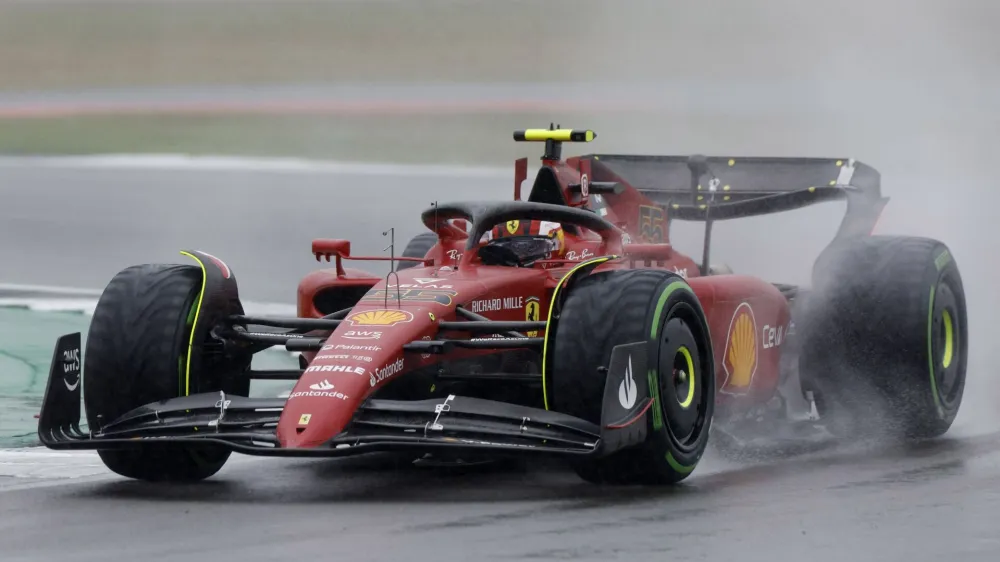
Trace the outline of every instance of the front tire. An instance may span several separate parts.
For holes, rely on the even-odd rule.
[[[940,436],[950,428],[959,410],[965,387],[968,339],[966,301],[960,271],[946,244],[927,238],[875,236],[834,248],[817,266],[815,287],[806,318],[800,361],[805,386],[814,391],[817,408],[831,431],[839,436],[925,438]]]
[[[426,232],[417,235],[410,240],[403,252],[402,257],[413,258],[424,258],[427,254],[438,242],[438,237],[436,233],[430,232]],[[418,262],[404,261],[397,264],[396,271],[399,271],[420,265]]]
[[[598,368],[609,365],[614,346],[642,341],[651,347],[648,372],[634,375],[647,376],[654,404],[648,417],[649,437],[642,445],[616,452],[607,457],[578,464],[575,468],[581,477],[593,483],[628,484],[667,484],[679,482],[692,474],[707,445],[715,398],[715,373],[713,353],[705,315],[696,296],[684,279],[675,274],[658,270],[618,270],[592,274],[572,284],[550,337],[552,357],[547,389],[550,408],[599,424],[607,375]]]
[[[107,286],[99,301],[90,324],[84,360],[83,395],[88,424],[93,431],[132,409],[149,403],[185,395],[187,384],[233,391],[232,384],[201,377],[199,365],[191,365],[191,376],[200,378],[196,381],[184,381],[189,341],[202,280],[200,268],[194,266],[154,264],[129,267],[118,273]],[[129,478],[152,481],[195,481],[210,477],[221,469],[231,454],[229,450],[214,446],[159,444],[142,444],[133,448],[98,450],[99,457],[111,471]]]

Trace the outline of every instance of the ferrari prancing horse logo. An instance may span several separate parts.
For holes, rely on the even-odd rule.
[[[528,297],[525,306],[525,313],[526,321],[538,321],[540,317],[540,305],[538,297]],[[527,337],[537,337],[539,331],[528,331],[526,334]]]
[[[511,220],[506,222],[506,228],[508,233],[512,235],[516,233],[519,227],[519,220]]]

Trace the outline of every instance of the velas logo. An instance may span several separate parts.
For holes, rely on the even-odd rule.
[[[402,310],[382,310],[368,310],[350,315],[347,319],[355,326],[393,326],[400,323],[409,322],[413,320],[413,316],[410,312]]]
[[[723,364],[728,376],[723,388],[724,393],[746,393],[751,385],[758,363],[757,350],[757,328],[753,311],[749,303],[743,302],[735,309],[727,337],[727,341]]]
[[[436,278],[414,278],[415,284],[402,284],[397,286],[404,287],[416,287],[421,286],[431,288],[450,289],[454,288],[453,285],[447,284],[441,284],[443,283],[447,283],[447,280]],[[396,286],[391,284],[390,283],[389,287]]]
[[[404,364],[403,358],[399,358],[395,362],[389,363],[383,367],[375,369],[375,370],[370,376],[370,386],[374,387],[377,384],[402,371]]]
[[[392,283],[385,285],[391,289],[396,288],[407,289],[423,287],[427,288],[446,289],[454,289],[453,285],[445,283],[400,283],[398,284]]]

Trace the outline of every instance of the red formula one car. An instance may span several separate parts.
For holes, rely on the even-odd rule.
[[[300,282],[297,318],[254,318],[244,315],[233,271],[222,260],[201,251],[183,252],[194,265],[143,265],[126,268],[109,281],[94,314],[84,355],[79,332],[58,340],[39,424],[41,442],[53,449],[97,449],[108,468],[124,476],[147,480],[197,480],[216,474],[233,452],[273,456],[332,457],[388,450],[469,458],[540,454],[562,456],[589,482],[658,484],[681,481],[695,469],[710,439],[734,451],[759,437],[818,422],[834,436],[937,436],[950,428],[963,396],[967,353],[966,303],[959,271],[945,244],[929,239],[870,235],[884,204],[877,171],[854,160],[593,155],[561,159],[561,143],[593,140],[593,132],[550,128],[516,132],[515,140],[545,142],[545,154],[526,201],[520,197],[528,160],[516,162],[514,201],[437,204],[421,213],[428,232],[413,239],[402,257],[353,257],[347,240],[314,240],[311,251],[334,267],[313,272]],[[847,199],[847,212],[837,236],[815,262],[813,287],[801,289],[713,268],[708,260],[712,222],[786,210],[833,199]],[[705,222],[705,248],[698,262],[669,244],[670,223],[677,220]],[[254,371],[251,356],[273,345],[301,352],[301,370]],[[249,398],[252,379],[296,380],[288,398]],[[388,260],[400,266],[384,277],[345,266],[351,260]],[[80,377],[88,428],[80,430]]]

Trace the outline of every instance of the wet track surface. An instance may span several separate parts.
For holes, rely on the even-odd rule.
[[[782,0],[764,3],[675,3],[659,18],[607,3],[599,33],[576,32],[609,55],[581,58],[569,71],[601,83],[609,70],[649,78],[647,86],[627,88],[630,105],[671,111],[634,131],[601,126],[601,120],[563,125],[595,127],[601,136],[593,151],[623,141],[637,151],[856,157],[882,170],[886,194],[893,197],[878,231],[932,236],[947,241],[960,265],[970,302],[970,376],[962,412],[953,430],[941,439],[914,445],[860,444],[739,464],[712,452],[684,484],[663,489],[595,487],[551,461],[460,471],[418,468],[392,457],[305,461],[235,457],[219,475],[198,485],[158,486],[109,475],[93,454],[43,457],[0,451],[0,562],[95,562],[310,561],[571,560],[791,562],[995,562],[1000,559],[1000,393],[996,384],[997,238],[996,150],[998,140],[996,2],[812,4]],[[510,199],[512,169],[466,173],[361,166],[274,170],[179,168],[170,164],[127,167],[0,157],[0,282],[100,288],[119,270],[136,262],[184,262],[177,250],[196,247],[222,257],[236,271],[244,300],[293,302],[298,279],[318,266],[308,250],[313,237],[350,238],[355,254],[379,254],[389,242],[380,233],[395,226],[397,249],[421,229],[417,214],[435,200]],[[0,95],[0,116],[98,114],[110,107],[180,113],[213,109],[219,97],[246,112],[255,108],[328,112],[447,108],[464,99],[472,109],[509,105],[547,109],[556,101],[620,111],[624,94],[614,87],[568,89],[557,85],[371,86],[323,85],[237,91],[230,89],[110,91]],[[811,260],[790,266],[790,256],[814,256],[837,227],[838,213],[805,212],[717,226],[718,257],[738,271],[765,275],[772,281],[802,282]],[[696,254],[700,238],[695,230],[683,243],[678,248]]]
[[[413,467],[386,457],[332,461],[236,460],[211,481],[191,486],[155,486],[111,477],[68,484],[0,490],[0,549],[6,562],[32,562],[70,557],[77,561],[101,561],[115,558],[166,561],[198,559],[253,560],[312,559],[389,560],[496,560],[521,559],[626,560],[854,560],[907,561],[952,559],[974,561],[996,560],[1000,553],[995,514],[1000,507],[1000,435],[947,439],[917,445],[864,447],[743,466],[709,458],[685,484],[665,489],[593,487],[556,465],[544,463],[461,472]]]

